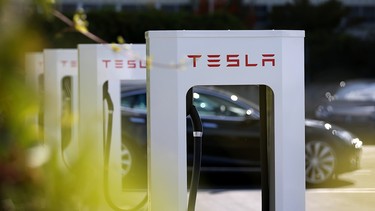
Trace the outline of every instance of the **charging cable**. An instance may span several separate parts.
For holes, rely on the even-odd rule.
[[[38,83],[39,85],[38,90],[39,98],[38,105],[39,103],[38,116],[38,129],[39,127],[38,134],[39,132],[38,137],[42,144],[43,143],[44,145],[45,141],[44,130],[44,112],[45,102],[44,97],[45,99],[44,92],[44,74],[39,74],[38,79]]]
[[[201,168],[202,148],[202,141],[203,129],[200,117],[196,108],[193,104],[192,99],[192,90],[191,88],[188,92],[187,97],[187,115],[191,115],[190,116],[192,122],[193,130],[194,146],[194,150],[193,165],[191,181],[189,194],[188,205],[188,211],[193,211],[195,210],[196,198],[199,184],[200,172]]]
[[[72,140],[72,93],[71,88],[72,90],[72,85],[71,80],[73,79],[69,76],[65,76],[62,80],[61,86],[62,90],[62,103],[61,124],[61,154],[62,160],[65,166],[71,171],[71,167],[65,157],[65,151],[71,142]]]
[[[147,203],[148,199],[147,195],[144,198],[139,204],[132,208],[128,209],[122,208],[116,205],[112,200],[109,191],[109,170],[110,152],[112,137],[112,133],[113,117],[114,107],[113,102],[110,96],[108,86],[109,88],[108,81],[106,81],[103,85],[103,102],[106,101],[107,103],[108,116],[107,123],[107,130],[104,129],[103,131],[106,131],[103,138],[104,142],[104,170],[103,174],[104,192],[105,199],[110,207],[114,210],[117,211],[138,211]],[[105,113],[104,109],[105,109],[103,105],[103,114]]]
[[[261,182],[262,192],[261,190],[262,196],[262,210],[266,211],[270,211],[270,192],[269,171],[269,167],[268,150],[267,152],[268,146],[268,140],[270,135],[268,132],[270,121],[267,117],[268,113],[267,112],[267,108],[272,108],[274,107],[272,98],[273,100],[272,91],[268,87],[264,85],[259,85],[259,93],[260,115],[260,150],[261,154],[260,158],[261,162]],[[269,110],[273,112],[272,109]]]

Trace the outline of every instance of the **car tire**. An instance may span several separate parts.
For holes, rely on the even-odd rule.
[[[122,171],[122,176],[125,176],[129,174],[132,168],[133,164],[133,158],[131,150],[127,146],[126,144],[122,143],[121,150],[121,155],[122,159],[121,163]]]
[[[124,138],[122,145],[122,164],[121,162],[122,168],[122,189],[140,189],[147,188],[147,157],[143,149],[138,147],[134,140],[128,138]]]
[[[335,173],[336,164],[337,160],[334,150],[328,143],[318,140],[313,140],[315,141],[310,141],[306,143],[305,149],[306,179],[306,183],[312,185],[316,185],[324,183],[328,181],[332,178]]]

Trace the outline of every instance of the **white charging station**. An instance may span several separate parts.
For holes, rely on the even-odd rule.
[[[146,191],[140,194],[123,190],[122,185],[121,146],[122,142],[121,131],[121,83],[140,83],[145,84],[146,78],[146,48],[145,44],[83,44],[78,45],[79,55],[79,119],[80,153],[85,153],[90,149],[95,156],[92,161],[94,170],[91,179],[94,178],[99,192],[103,192],[107,196],[101,195],[106,199],[103,203],[105,207],[103,209],[107,210],[117,206],[126,208],[132,207],[145,197]],[[108,166],[108,181],[107,188],[104,179],[103,173],[106,164],[105,157],[106,149],[105,145],[110,142]],[[106,94],[108,93],[114,107],[109,106]],[[106,85],[109,90],[104,90]]]
[[[57,155],[56,157],[60,166],[68,170],[74,158],[77,154],[78,146],[77,138],[78,138],[78,73],[77,49],[44,49],[44,65],[45,69],[44,74],[44,131],[45,143],[52,148]]]
[[[268,155],[270,162],[269,175],[270,187],[270,210],[277,211],[305,210],[305,157],[304,98],[304,31],[273,30],[235,31],[146,31],[147,56],[153,60],[147,69],[148,137],[149,210],[156,211],[186,211],[187,205],[186,129],[186,93],[192,87],[198,85],[264,85],[268,87],[267,97],[273,96],[273,104],[268,104],[267,112],[268,146]]]
[[[38,99],[39,105],[37,112],[33,113],[33,115],[27,117],[27,125],[32,126],[35,130],[36,136],[40,142],[43,142],[43,116],[42,112],[43,98],[43,87],[44,79],[43,81],[44,67],[44,61],[42,52],[31,52],[26,54],[25,61],[25,81],[27,85],[35,95]]]

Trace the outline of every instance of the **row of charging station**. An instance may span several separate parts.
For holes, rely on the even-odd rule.
[[[146,209],[154,211],[185,211],[187,206],[186,126],[186,93],[192,87],[199,85],[260,85],[264,101],[261,101],[262,139],[265,145],[267,167],[267,189],[262,190],[263,203],[262,210],[273,210],[284,211],[305,209],[304,152],[304,133],[304,62],[303,31],[274,31],[150,31],[146,33],[146,44],[103,45],[90,44],[78,45],[78,49],[48,49],[41,53],[28,54],[27,61],[27,80],[42,96],[40,115],[34,118],[34,122],[40,126],[39,131],[44,131],[41,137],[45,144],[55,148],[60,165],[68,170],[71,163],[85,153],[94,153],[91,161],[96,190],[101,192],[106,205],[101,209],[110,210],[128,210],[144,201],[147,206],[137,207],[136,210]],[[147,83],[147,134],[148,186],[147,190],[123,190],[122,164],[121,99],[122,84]],[[160,101],[168,97],[168,103]]]
[[[47,49],[40,53],[29,53],[26,57],[26,81],[39,96],[40,100],[39,113],[32,117],[30,123],[39,127],[40,140],[55,152],[58,164],[63,171],[72,171],[71,165],[87,153],[91,153],[90,162],[92,166],[88,167],[93,170],[91,175],[97,186],[95,190],[103,193],[102,198],[108,201],[109,206],[102,208],[116,210],[117,206],[132,205],[138,198],[147,199],[142,192],[123,190],[122,155],[121,118],[121,84],[146,84],[146,48],[144,44],[104,45],[79,45],[77,49]]]
[[[32,126],[35,132],[36,136],[38,140],[43,140],[43,113],[41,112],[42,108],[41,108],[43,103],[41,98],[42,94],[42,90],[44,85],[43,82],[44,61],[43,57],[43,53],[39,52],[35,52],[33,53],[27,53],[25,60],[25,81],[28,87],[30,87],[31,92],[38,98],[39,106],[36,112],[27,117],[27,124]]]

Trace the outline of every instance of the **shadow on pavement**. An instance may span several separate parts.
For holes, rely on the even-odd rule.
[[[307,189],[322,188],[339,188],[348,186],[352,186],[354,183],[354,182],[347,180],[339,179],[333,179],[330,181],[323,184],[317,185],[307,185],[306,187]]]
[[[220,173],[215,172],[209,173],[206,172],[201,174],[199,189],[214,189],[221,190],[226,189],[235,190],[250,189],[257,190],[261,189],[261,180],[260,173],[245,173],[241,172],[241,173],[235,172],[237,173],[229,172],[218,172]],[[351,186],[355,183],[353,181],[337,178],[329,181],[325,183],[317,185],[307,185],[305,189],[324,188],[339,188],[344,187]]]
[[[206,172],[201,174],[200,183],[199,188],[204,189],[229,189],[233,190],[250,189],[260,189],[261,179],[259,173],[246,173],[240,172],[242,173],[234,172],[212,172],[208,173]]]

